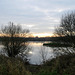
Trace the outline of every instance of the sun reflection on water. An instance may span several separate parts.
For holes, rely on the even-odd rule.
[[[29,54],[33,54],[33,52],[31,51],[29,51]]]

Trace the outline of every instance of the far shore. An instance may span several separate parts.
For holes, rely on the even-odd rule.
[[[43,46],[55,47],[72,47],[72,45],[70,44],[60,43],[56,43],[52,42],[50,43],[44,43]]]

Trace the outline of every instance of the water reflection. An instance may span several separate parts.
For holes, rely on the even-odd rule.
[[[43,43],[49,43],[47,42],[29,42],[29,46],[31,47],[31,51],[29,53],[30,56],[28,58],[31,60],[29,62],[32,64],[38,64],[38,65],[43,63],[44,61],[49,60],[57,56],[59,56],[63,54],[71,53],[75,53],[74,49],[71,47],[51,47],[53,48],[49,47],[43,46]]]
[[[52,59],[54,56],[52,48],[44,46],[43,45],[44,42],[30,42],[29,45],[32,49],[30,49],[32,50],[28,53],[32,55],[31,56],[27,58],[31,60],[29,62],[32,64],[38,64],[38,65],[43,63],[43,61],[45,61],[49,59]]]
[[[52,59],[54,56],[53,49],[50,47],[43,46],[43,43],[48,43],[46,42],[41,42],[35,41],[37,42],[28,42],[28,46],[27,50],[30,50],[25,53],[29,55],[27,56],[29,60],[30,64],[37,64],[38,65],[43,63],[43,61],[45,61],[49,59]],[[2,54],[6,56],[7,56],[7,53],[3,50],[1,49],[5,46],[1,45],[0,46],[0,54]],[[24,58],[23,59],[26,57],[23,55]],[[24,53],[23,52],[23,54],[24,54]]]

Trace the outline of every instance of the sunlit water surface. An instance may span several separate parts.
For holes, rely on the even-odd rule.
[[[42,64],[43,58],[44,56],[45,60],[49,60],[53,58],[54,58],[54,56],[52,48],[50,47],[43,46],[43,43],[46,43],[44,42],[29,42],[29,46],[31,47],[31,51],[29,52],[30,54],[29,59],[31,60],[29,62],[32,64]]]

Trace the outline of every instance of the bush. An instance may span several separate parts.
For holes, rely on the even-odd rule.
[[[15,58],[11,58],[0,55],[0,75],[31,75],[31,73],[25,69],[25,67],[23,62]]]

